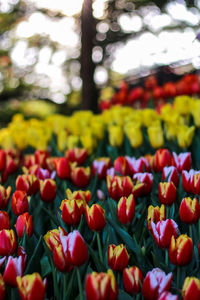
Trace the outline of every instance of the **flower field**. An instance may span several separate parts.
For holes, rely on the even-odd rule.
[[[69,117],[54,114],[42,120],[33,119],[25,120],[22,115],[15,115],[12,121],[7,127],[0,130],[0,170],[1,176],[0,199],[0,299],[40,300],[47,299],[65,300],[69,299],[90,300],[140,299],[151,300],[200,300],[200,269],[199,265],[200,241],[200,100],[187,96],[177,96],[172,104],[164,104],[158,112],[153,109],[134,110],[130,107],[115,106],[96,116],[89,111],[79,111]]]

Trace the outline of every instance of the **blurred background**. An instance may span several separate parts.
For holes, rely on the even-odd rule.
[[[166,81],[171,79],[170,74],[179,75],[191,72],[197,72],[200,67],[200,43],[198,39],[198,34],[200,30],[200,0],[153,1],[141,0],[72,0],[0,0],[0,100],[1,120],[8,119],[17,111],[22,111],[28,115],[38,114],[42,117],[53,112],[60,111],[70,114],[74,109],[91,109],[97,112],[99,98],[110,98],[123,79],[133,85],[141,79],[151,74],[158,74],[166,77]]]

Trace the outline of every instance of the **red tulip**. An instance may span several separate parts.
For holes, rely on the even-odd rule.
[[[92,272],[93,273],[87,275],[86,280],[85,288],[86,294],[86,299],[89,300],[116,300],[118,295],[118,290],[116,280],[114,275],[112,271],[108,269],[107,273],[100,272],[102,273]]]
[[[174,295],[167,291],[166,291],[162,293],[157,300],[179,300],[179,299],[178,295]]]
[[[3,211],[0,211],[0,230],[5,229],[10,229],[10,223],[9,214],[8,216],[7,212]]]
[[[141,285],[143,281],[143,277],[142,272],[137,266],[133,266],[129,268],[125,268],[123,271],[123,282],[125,291],[130,294],[136,294],[140,292],[141,290]]]
[[[157,150],[154,156],[153,163],[153,167],[155,172],[161,172],[165,166],[171,166],[172,162],[171,154],[170,154],[169,150],[165,149],[161,149]]]
[[[36,150],[34,154],[35,158],[35,163],[39,165],[43,168],[46,168],[46,160],[50,155],[48,151],[42,150]]]
[[[35,160],[35,156],[32,154],[25,154],[23,157],[23,162],[22,162],[24,167],[28,168],[36,164]]]
[[[50,251],[53,251],[54,247],[58,246],[61,242],[60,238],[60,234],[64,235],[62,236],[67,236],[67,234],[65,230],[61,227],[58,228],[60,229],[56,229],[50,230],[44,235],[44,239],[46,244]]]
[[[116,159],[115,159],[114,163],[114,167],[115,171],[119,173],[119,174],[123,176],[127,175],[131,175],[131,170],[130,172],[129,164],[125,156],[120,156]]]
[[[172,235],[173,236],[176,238],[178,234],[178,226],[175,221],[171,219],[166,219],[168,220],[163,220],[156,223],[158,224],[156,224],[152,222],[151,225],[151,231],[153,235],[155,241],[159,248],[168,248],[170,244],[171,240]]]
[[[170,245],[169,250],[169,257],[172,264],[181,266],[186,265],[192,260],[193,252],[193,244],[192,239],[187,236],[186,234],[181,234],[176,240],[174,236],[172,236]]]
[[[107,171],[111,166],[111,159],[107,157],[100,157],[102,158],[95,159],[92,164],[92,173],[94,177],[97,173],[99,178],[100,179],[104,179],[106,176]]]
[[[162,203],[161,207],[158,206],[154,207],[151,205],[148,207],[147,222],[147,226],[148,230],[151,230],[151,226],[152,222],[156,224],[160,221],[165,220],[166,216],[165,207]]]
[[[73,192],[69,189],[68,188],[66,192],[67,196],[67,199],[71,200],[73,199],[78,200],[82,200],[88,204],[90,202],[91,198],[91,192],[89,190],[85,191],[82,190],[74,191]]]
[[[195,277],[186,277],[182,288],[182,299],[185,300],[199,300],[200,298],[200,279],[199,279]]]
[[[5,209],[7,207],[9,200],[11,192],[11,188],[10,185],[7,189],[1,185],[0,186],[0,209]]]
[[[173,154],[173,163],[177,169],[180,173],[184,170],[189,171],[191,168],[192,163],[191,154],[190,152],[180,153],[178,156],[174,151]]]
[[[15,215],[19,215],[24,213],[24,212],[28,211],[29,207],[28,198],[26,192],[17,190],[18,191],[15,191],[12,197],[12,209]]]
[[[113,176],[109,175],[107,177],[107,186],[108,192],[110,197],[117,201],[118,200],[123,196],[127,197],[132,193],[133,187],[133,183],[130,177],[129,176],[119,177],[121,176],[117,176],[111,177]]]
[[[39,189],[39,182],[36,176],[32,174],[22,174],[24,175],[19,175],[16,180],[16,190],[18,190],[25,191],[27,194],[28,195],[36,194]]]
[[[144,173],[137,173],[133,175],[133,180],[139,180],[139,182],[144,183],[143,188],[140,194],[141,196],[145,196],[151,193],[151,192],[153,185],[153,175],[150,173],[146,173],[146,172]]]
[[[131,223],[135,215],[135,200],[133,195],[132,194],[128,196],[130,197],[121,197],[118,203],[117,208],[117,214],[120,221],[123,224]]]
[[[46,279],[45,278],[42,282],[42,279],[39,273],[32,273],[34,274],[29,274],[22,277],[20,276],[17,277],[17,285],[20,296],[22,300],[44,300],[45,298],[46,283]]]
[[[148,272],[143,282],[142,292],[145,300],[157,300],[160,295],[165,291],[166,291],[170,290],[172,281],[172,273],[170,273],[166,275],[165,272],[158,268],[156,268],[151,271]]]
[[[83,214],[85,210],[85,202],[82,200],[74,200],[76,199],[70,200],[66,199],[61,202],[61,204],[60,208],[62,212],[62,218],[64,222],[65,223],[69,225],[75,225],[79,224],[81,217]]]
[[[16,250],[17,245],[16,238],[14,231],[12,229],[10,230],[2,229],[4,230],[0,230],[0,255],[2,256],[6,256],[13,255]]]
[[[159,185],[159,199],[162,204],[168,205],[172,205],[176,200],[176,188],[173,182],[160,182]]]
[[[132,175],[136,173],[141,173],[148,172],[150,170],[150,166],[148,160],[144,157],[140,157],[139,159],[135,159],[135,157],[131,157],[127,156],[125,157],[128,163],[130,171],[129,170],[130,175]]]
[[[51,202],[55,199],[56,195],[56,182],[54,180],[50,179],[45,179],[44,181],[40,180],[40,196],[42,201],[47,202]]]
[[[87,151],[86,149],[78,148],[73,148],[69,150],[68,149],[66,153],[65,154],[66,158],[71,162],[77,162],[78,165],[82,165],[85,161],[87,157],[88,153],[87,155]]]
[[[5,169],[6,165],[6,153],[2,148],[0,151],[0,172],[1,172]]]
[[[124,245],[122,244],[121,244],[117,246],[113,244],[110,244],[108,248],[108,264],[111,269],[117,271],[121,271],[128,266],[129,256],[127,251]]]
[[[90,167],[73,167],[72,170],[71,174],[71,178],[73,183],[74,184],[80,188],[86,187],[89,184],[91,173]]]
[[[31,237],[33,233],[33,226],[32,217],[27,211],[26,213],[19,215],[16,222],[16,229],[18,237],[21,238],[23,237],[24,231],[25,230],[27,236]]]
[[[3,278],[6,284],[13,286],[17,286],[17,284],[16,280],[17,276],[23,276],[24,269],[23,268],[23,261],[22,256],[21,256],[14,258],[11,256],[9,256],[6,264],[4,273]]]
[[[197,171],[195,171],[192,169],[188,172],[184,170],[182,172],[182,185],[184,190],[188,193],[192,193],[193,189],[193,177],[196,172]]]
[[[192,190],[192,193],[195,194],[200,195],[200,172],[195,172],[193,175],[191,186]]]
[[[70,177],[71,167],[70,169],[70,164],[67,158],[63,157],[61,157],[56,160],[56,171],[59,178],[64,179],[69,179]]]
[[[189,224],[193,224],[197,222],[199,220],[200,214],[200,205],[197,198],[192,199],[189,197],[182,199],[179,209],[180,218],[182,222]]]
[[[0,274],[0,300],[2,300],[6,299],[6,286],[1,273]]]
[[[88,204],[87,206],[86,204],[86,210],[85,208],[86,216],[86,220],[89,228],[94,231],[99,231],[103,229],[105,227],[106,223],[105,216],[105,212],[103,208],[98,204],[94,204],[89,208]]]
[[[71,264],[74,266],[80,266],[84,264],[87,261],[88,257],[88,253],[86,245],[84,240],[80,233],[76,230],[74,230],[74,231],[68,234],[67,239],[68,251],[70,256]]]

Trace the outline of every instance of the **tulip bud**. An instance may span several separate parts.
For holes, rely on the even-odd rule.
[[[117,208],[117,215],[121,223],[124,224],[131,223],[135,215],[135,200],[133,195],[131,193],[128,198],[126,197],[121,197],[118,203]]]
[[[157,172],[161,172],[165,166],[171,166],[172,162],[171,154],[170,154],[169,150],[165,149],[161,149],[157,150],[154,156],[153,165],[154,171]]]
[[[145,157],[140,157],[139,159],[135,159],[135,157],[131,157],[127,156],[125,157],[128,163],[130,171],[130,175],[132,175],[136,173],[141,173],[148,172],[150,169],[150,165],[148,161]]]
[[[19,293],[22,300],[44,300],[45,298],[46,283],[46,279],[42,281],[42,279],[39,273],[32,273],[34,274],[29,274],[22,277],[20,276],[18,276],[16,280]]]
[[[30,194],[30,188],[31,188],[29,180],[28,175],[24,174],[25,175],[19,175],[16,180],[16,190],[20,190],[26,192],[29,196]]]
[[[3,211],[0,211],[0,230],[5,229],[10,229],[10,223],[9,214],[8,216],[7,212]]]
[[[153,270],[148,272],[143,282],[142,292],[145,300],[157,300],[160,295],[165,291],[166,291],[170,290],[172,281],[172,273],[170,273],[166,275],[165,272],[158,268],[154,268]]]
[[[46,160],[50,155],[48,151],[38,150],[36,150],[34,154],[35,158],[35,163],[39,165],[43,168],[46,168]]]
[[[17,245],[16,238],[14,231],[12,229],[10,230],[2,229],[4,230],[0,230],[0,255],[2,256],[6,256],[13,255],[16,250]]]
[[[12,197],[12,209],[15,215],[19,215],[24,213],[24,212],[28,211],[29,207],[28,198],[26,192],[17,190],[19,191],[15,191]]]
[[[100,179],[104,179],[106,176],[107,171],[111,166],[111,159],[106,157],[102,157],[102,158],[95,159],[92,164],[92,173],[94,177],[97,173],[98,174],[98,178]]]
[[[90,167],[74,167],[73,169],[72,167],[71,177],[73,184],[74,184],[80,188],[86,187],[89,183],[91,174]]]
[[[17,276],[23,276],[23,271],[24,273],[23,267],[23,263],[22,256],[21,256],[14,258],[11,256],[9,256],[6,264],[4,273],[3,278],[6,284],[13,286],[16,286],[17,284],[16,280]]]
[[[172,264],[181,266],[186,265],[192,260],[193,252],[193,244],[192,239],[187,236],[186,234],[181,234],[176,240],[174,236],[172,236],[169,249],[169,257]]]
[[[91,198],[91,192],[89,190],[85,191],[80,190],[72,192],[70,189],[67,189],[66,194],[67,195],[67,199],[71,200],[73,199],[78,200],[82,200],[88,204],[90,202]]]
[[[166,291],[162,293],[157,300],[179,300],[179,299],[178,295],[174,295],[167,291]]]
[[[9,200],[11,192],[11,188],[10,186],[6,189],[4,189],[6,188],[0,185],[0,209],[5,209],[7,207]]]
[[[0,299],[2,300],[6,299],[6,286],[1,273],[0,274]]]
[[[153,175],[150,173],[137,173],[133,175],[133,180],[139,180],[139,182],[144,183],[143,188],[140,194],[141,196],[145,196],[151,193],[151,192],[153,185]]]
[[[78,165],[82,165],[85,161],[87,157],[88,153],[87,155],[87,151],[86,149],[78,148],[74,148],[67,150],[67,152],[65,154],[66,158],[71,162],[77,162]]]
[[[92,272],[93,273],[87,275],[86,280],[85,288],[86,294],[86,299],[89,300],[116,300],[118,295],[118,291],[117,284],[115,277],[112,271],[109,269],[106,273],[100,272],[102,273]]]
[[[173,182],[160,182],[159,185],[159,199],[162,204],[168,205],[172,205],[176,200],[176,188]]]
[[[54,247],[58,246],[61,242],[60,239],[60,234],[61,232],[63,236],[67,236],[67,234],[63,228],[61,227],[58,228],[60,229],[56,229],[50,230],[44,235],[44,239],[46,244],[50,251],[53,251]]]
[[[108,248],[108,264],[111,269],[115,271],[121,271],[128,266],[129,256],[127,251],[124,245],[122,244],[121,244],[117,246],[113,244],[110,244]]]
[[[56,171],[59,178],[64,179],[69,179],[70,177],[71,168],[70,170],[70,164],[67,158],[63,157],[61,157],[56,160]]]
[[[83,200],[74,200],[76,199],[70,200],[67,199],[62,201],[60,208],[62,212],[62,218],[65,223],[69,225],[75,225],[79,224],[81,217],[84,212],[85,204]]]
[[[149,126],[147,130],[150,143],[153,148],[161,148],[163,146],[164,142],[163,131],[161,126],[159,125],[151,125],[153,126]]]
[[[126,157],[122,156],[120,156],[116,159],[115,159],[114,163],[114,167],[115,171],[119,173],[119,174],[123,176],[127,175],[131,175],[131,174],[128,161],[127,161]]]
[[[80,266],[84,264],[87,260],[88,258],[88,254],[87,247],[83,238],[79,232],[80,231],[75,230],[74,231],[68,234],[67,239],[68,251],[70,256],[71,264],[75,266]]]
[[[191,193],[193,190],[193,177],[195,173],[196,172],[192,169],[188,172],[183,170],[182,173],[182,184],[183,188],[187,193]]]
[[[199,300],[200,298],[200,279],[199,279],[195,277],[186,277],[182,288],[182,299],[185,300]]]
[[[148,230],[151,230],[151,226],[152,222],[156,224],[160,221],[165,220],[166,216],[165,207],[162,203],[161,207],[158,206],[154,207],[151,205],[148,207],[147,222],[147,226]]]
[[[192,199],[189,197],[182,199],[179,209],[179,213],[181,221],[187,224],[192,224],[196,223],[199,219],[200,215],[200,205],[197,198]]]
[[[1,172],[5,169],[6,165],[6,154],[4,150],[2,148],[0,151],[0,172]]]
[[[107,177],[107,186],[108,192],[110,197],[117,201],[118,200],[122,197],[124,196],[127,197],[132,193],[133,187],[133,183],[130,177],[129,176],[119,177],[121,176],[117,176],[111,177],[113,176],[109,175]]]
[[[176,187],[178,187],[179,183],[179,174],[176,168],[177,167],[171,166],[169,167],[165,167],[163,168],[162,177],[162,181],[165,181],[166,177],[167,179],[168,177],[167,182],[173,182]]]
[[[192,189],[192,193],[195,194],[200,195],[200,172],[195,172],[193,176],[191,185]]]
[[[40,180],[40,196],[42,201],[47,202],[51,202],[55,199],[56,195],[56,182],[54,180],[50,179],[45,179],[44,181]]]
[[[70,258],[66,251],[65,253],[62,244],[59,244],[53,248],[53,260],[56,267],[60,272],[68,272],[72,270],[73,266],[71,264]]]
[[[26,213],[19,215],[16,222],[16,229],[18,237],[21,238],[23,237],[24,231],[25,230],[27,236],[31,237],[33,233],[33,226],[32,217],[27,211]]]
[[[143,277],[142,272],[137,266],[133,266],[129,268],[125,268],[123,272],[123,282],[125,291],[130,294],[136,294],[140,292],[141,290],[141,285],[143,281]]]
[[[35,161],[35,156],[32,154],[25,154],[23,157],[23,166],[27,168],[28,168],[36,164]]]
[[[171,219],[166,219],[168,220],[164,220],[160,221],[156,224],[152,222],[151,225],[151,231],[153,235],[155,241],[159,248],[168,248],[170,244],[171,240],[172,235],[173,236],[176,238],[178,234],[178,226],[175,221]]]
[[[25,269],[27,262],[27,255],[23,247],[21,246],[18,247],[18,252],[17,253],[18,257],[21,256],[22,257],[23,271]]]
[[[86,216],[86,220],[89,228],[94,231],[99,231],[103,229],[105,227],[106,223],[105,216],[105,212],[103,208],[98,204],[94,204],[89,208],[88,204],[87,206],[86,204],[86,210],[85,208]]]
[[[173,154],[173,163],[180,173],[184,170],[185,170],[189,171],[191,168],[192,163],[191,154],[190,152],[180,153],[178,156],[175,152],[171,153]]]

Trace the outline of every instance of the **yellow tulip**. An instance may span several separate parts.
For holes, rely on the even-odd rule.
[[[191,145],[195,130],[195,126],[192,126],[190,127],[182,125],[177,128],[177,139],[178,143],[181,148],[189,147]]]
[[[121,126],[116,125],[112,125],[108,127],[109,138],[109,142],[112,147],[116,146],[118,147],[122,145],[123,141],[123,131],[121,127]]]
[[[130,123],[126,125],[124,129],[127,136],[132,147],[137,148],[141,146],[143,142],[143,137],[141,129],[140,124],[139,124]]]
[[[163,132],[161,126],[151,126],[146,130],[148,131],[148,135],[150,142],[151,146],[154,148],[159,148],[163,146],[164,142]]]

